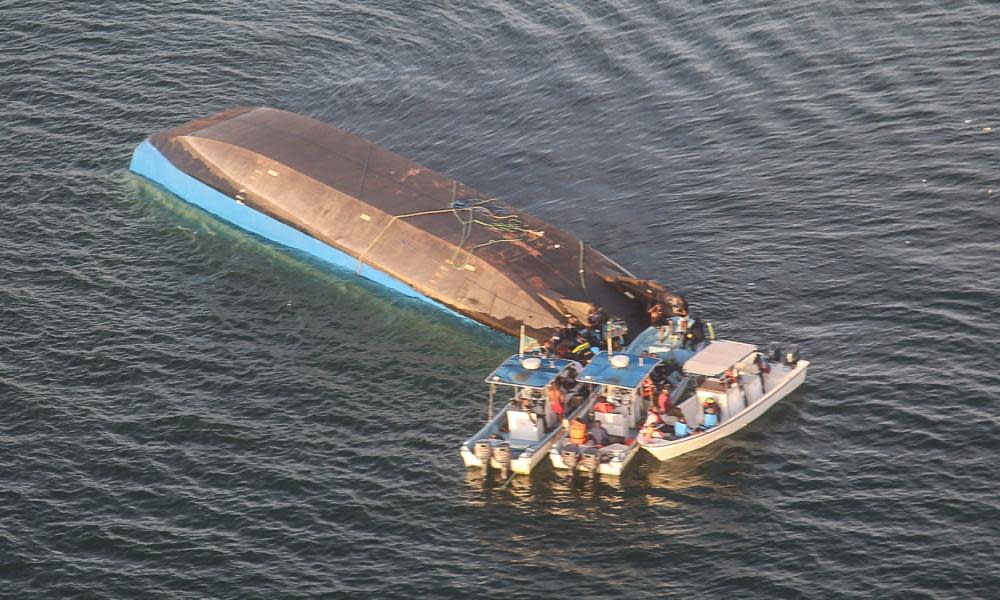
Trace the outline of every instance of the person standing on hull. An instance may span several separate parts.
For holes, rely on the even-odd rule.
[[[587,364],[594,355],[592,348],[593,344],[582,332],[577,335],[576,344],[572,351],[572,355],[573,359],[578,361],[583,364]]]
[[[591,303],[588,308],[587,323],[592,335],[588,337],[593,341],[595,338],[598,343],[604,338],[604,328],[610,318],[605,308],[599,307],[595,304]]]
[[[577,336],[584,328],[580,320],[576,317],[569,314],[564,315],[566,320],[561,330],[561,336],[563,341],[571,341],[576,340]]]
[[[704,323],[700,318],[696,317],[690,320],[690,324],[685,332],[682,344],[682,348],[689,348],[696,351],[698,345],[702,343],[706,338],[706,328]]]
[[[653,304],[648,310],[650,325],[656,327],[661,327],[665,325],[669,322],[669,317],[667,309],[663,304],[658,302]]]

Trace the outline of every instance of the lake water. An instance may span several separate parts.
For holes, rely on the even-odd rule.
[[[149,4],[0,2],[0,405],[0,597],[9,598],[705,598],[994,598],[1000,585],[1000,417],[997,413],[1000,249],[1000,6],[990,2],[588,2],[158,2]],[[265,105],[302,113],[350,130],[567,229],[637,273],[683,294],[723,337],[754,342],[797,341],[813,364],[806,384],[748,429],[709,449],[663,464],[643,455],[620,480],[574,481],[548,467],[503,489],[462,468],[457,447],[486,417],[484,376],[516,347],[515,341],[284,252],[227,226],[126,172],[131,152],[148,134],[236,105]]]

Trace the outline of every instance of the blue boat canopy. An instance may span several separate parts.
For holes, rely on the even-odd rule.
[[[631,389],[637,388],[643,380],[661,360],[648,357],[640,357],[632,354],[614,353],[614,360],[624,360],[617,357],[628,357],[628,365],[621,367],[613,366],[607,352],[602,352],[594,356],[577,378],[581,382],[595,384],[601,384],[616,387]]]
[[[535,369],[526,368],[522,363],[523,359],[534,358],[538,361],[538,357],[514,355],[507,359],[500,365],[484,380],[488,383],[492,383],[540,389],[552,382],[565,368],[575,362],[573,360],[541,358],[539,367]]]

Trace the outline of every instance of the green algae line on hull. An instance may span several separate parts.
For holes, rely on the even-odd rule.
[[[216,114],[151,136],[136,149],[130,168],[191,202],[258,235],[354,270],[367,277],[409,295],[426,300],[511,335],[517,335],[522,324],[531,336],[541,339],[563,325],[567,314],[585,321],[591,304],[603,307],[637,333],[650,324],[646,307],[655,302],[681,307],[685,300],[652,281],[638,279],[607,257],[561,229],[339,128],[299,115],[275,109],[242,107]]]

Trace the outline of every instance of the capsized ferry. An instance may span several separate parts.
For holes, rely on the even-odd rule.
[[[129,168],[192,204],[257,236],[351,271],[394,290],[516,337],[522,324],[532,338],[543,340],[562,325],[569,314],[584,322],[595,304],[623,321],[630,332],[640,332],[651,323],[645,308],[656,302],[672,308],[684,307],[684,300],[653,281],[638,279],[611,259],[561,229],[342,129],[291,112],[261,107],[239,107],[153,134],[135,148]]]

